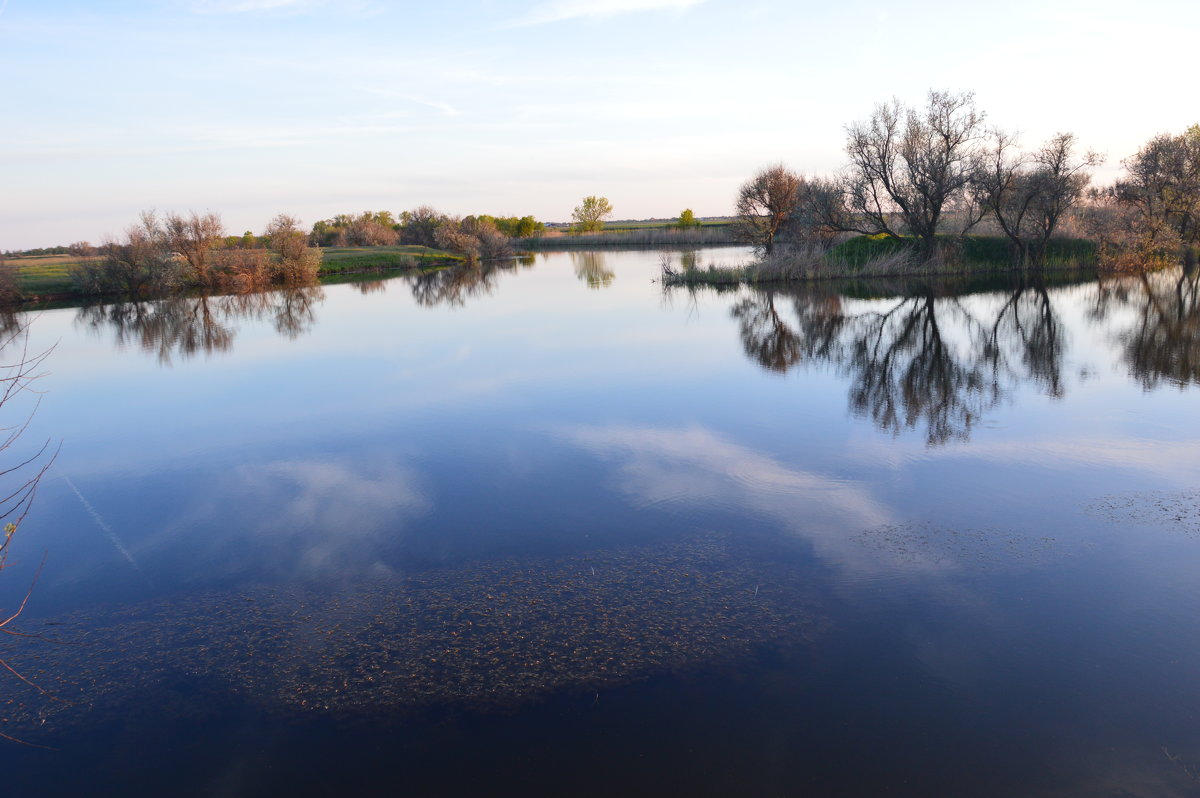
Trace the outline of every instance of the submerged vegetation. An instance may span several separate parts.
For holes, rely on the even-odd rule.
[[[243,595],[211,594],[132,607],[95,622],[90,614],[57,619],[59,633],[84,645],[43,648],[31,674],[80,699],[71,705],[13,707],[13,726],[24,733],[49,714],[58,730],[98,709],[122,706],[131,692],[157,696],[181,671],[198,678],[213,701],[236,699],[276,713],[363,713],[448,704],[483,709],[516,707],[558,692],[593,693],[659,675],[745,659],[760,647],[801,647],[818,638],[825,628],[812,578],[805,570],[757,561],[731,536],[708,533],[683,540],[555,557],[498,560],[368,581],[353,590],[330,593],[265,589]]]

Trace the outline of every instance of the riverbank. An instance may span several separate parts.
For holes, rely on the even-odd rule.
[[[905,239],[859,236],[828,246],[817,244],[787,249],[752,262],[731,265],[714,262],[702,264],[680,257],[678,266],[670,256],[663,260],[663,284],[725,286],[780,283],[830,279],[865,278],[898,278],[948,276],[992,276],[1025,272],[1030,265],[1013,260],[1008,239],[996,236],[971,236],[960,239],[948,239],[933,258],[922,257],[913,242]],[[1098,267],[1097,247],[1094,242],[1084,239],[1054,239],[1049,242],[1038,267],[1044,270],[1090,271]]]
[[[741,243],[734,234],[732,224],[725,222],[715,223],[704,223],[700,226],[683,229],[668,225],[608,229],[596,233],[578,234],[556,231],[538,237],[514,240],[514,247],[519,250],[536,251],[578,249],[631,248],[662,247],[666,248],[711,246]]]
[[[317,276],[322,279],[352,274],[430,268],[453,265],[464,261],[462,256],[440,250],[414,245],[364,247],[332,247],[320,249],[322,257]],[[76,286],[71,276],[71,270],[88,262],[88,258],[66,255],[50,255],[6,259],[6,264],[17,269],[16,278],[18,286],[25,297],[18,307],[70,304],[86,298],[91,299],[97,297],[85,293]]]

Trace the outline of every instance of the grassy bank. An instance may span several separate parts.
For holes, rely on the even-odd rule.
[[[378,246],[374,247],[343,247],[323,249],[319,275],[324,276],[361,272],[424,268],[455,263],[463,260],[461,256],[421,246]],[[84,258],[68,255],[47,255],[6,259],[6,263],[18,269],[17,278],[22,291],[35,302],[50,298],[67,299],[81,295],[70,276],[71,269],[86,262]]]
[[[973,236],[962,239],[947,239],[936,257],[922,258],[913,240],[858,236],[829,247],[814,245],[790,249],[753,262],[735,265],[711,264],[686,268],[664,263],[663,280],[666,285],[736,285],[748,283],[778,283],[824,279],[1002,275],[1027,271],[1028,265],[1014,260],[1009,241],[1003,237]],[[1055,239],[1050,242],[1039,267],[1044,270],[1095,270],[1097,261],[1097,250],[1094,242],[1080,239]]]
[[[421,246],[411,245],[352,247],[331,247],[322,249],[322,260],[320,274],[327,275],[361,271],[382,271],[398,269],[418,268],[464,261],[463,256]]]
[[[666,225],[629,227],[613,227],[599,233],[582,234],[552,233],[536,238],[524,239],[514,242],[517,249],[534,250],[583,249],[633,247],[697,247],[739,243],[733,234],[732,226],[727,223],[709,223],[699,227],[680,229]]]

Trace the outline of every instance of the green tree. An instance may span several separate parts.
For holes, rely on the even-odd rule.
[[[592,195],[583,198],[581,205],[576,207],[573,212],[572,217],[576,224],[576,231],[581,232],[597,232],[603,229],[605,219],[612,215],[613,209],[607,198]]]
[[[696,218],[692,209],[688,208],[683,210],[676,225],[680,229],[687,229],[701,226],[701,223]]]

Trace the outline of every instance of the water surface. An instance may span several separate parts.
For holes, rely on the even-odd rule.
[[[665,291],[657,282],[660,252],[547,253],[529,261],[251,296],[194,298],[46,311],[31,321],[32,351],[54,345],[28,441],[63,441],[0,585],[0,606],[19,601],[44,551],[46,563],[21,627],[49,639],[5,638],[2,657],[62,701],[5,676],[0,730],[57,751],[2,745],[0,759],[17,795],[519,794],[628,795],[1192,795],[1200,793],[1200,579],[1200,466],[1195,403],[1200,374],[1200,303],[1195,275],[813,285],[785,290]],[[721,248],[687,256],[702,263],[739,261],[746,252]]]

